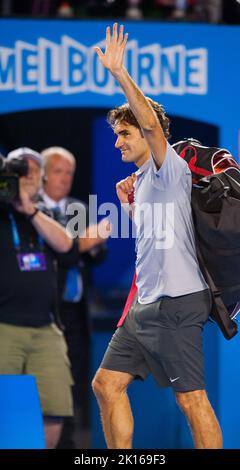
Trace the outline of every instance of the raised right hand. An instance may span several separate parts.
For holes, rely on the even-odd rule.
[[[118,24],[114,23],[111,37],[111,30],[109,26],[107,27],[106,32],[106,46],[105,53],[98,47],[94,48],[103,66],[106,68],[115,76],[120,73],[123,67],[123,63],[124,53],[128,37],[128,33],[124,34],[124,29],[123,25],[121,25],[118,33]]]

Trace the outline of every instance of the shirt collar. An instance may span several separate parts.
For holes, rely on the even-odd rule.
[[[136,176],[139,176],[143,174],[148,168],[150,164],[150,158],[145,162],[144,163],[144,164],[139,167],[139,169],[135,172]]]
[[[63,198],[57,202],[51,198],[44,192],[42,192],[42,197],[47,207],[47,208],[52,209],[59,207],[61,211],[61,212],[65,212],[66,202],[67,199],[65,198]]]

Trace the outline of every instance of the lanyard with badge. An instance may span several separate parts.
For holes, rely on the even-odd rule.
[[[20,271],[42,271],[46,270],[46,260],[44,250],[44,242],[42,238],[38,234],[38,242],[39,252],[21,252],[21,246],[19,234],[16,222],[13,213],[9,213],[9,217],[11,225],[12,237],[14,246],[16,253],[17,260]]]

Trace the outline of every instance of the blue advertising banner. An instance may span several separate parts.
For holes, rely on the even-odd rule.
[[[129,33],[129,40],[126,53],[126,65],[130,73],[145,93],[164,104],[168,113],[213,124],[220,128],[220,145],[227,147],[237,156],[240,99],[239,90],[240,62],[240,50],[239,45],[240,27],[193,24],[180,24],[137,22],[125,22],[126,29]],[[105,29],[108,24],[104,21],[20,20],[0,19],[0,113],[5,113],[32,109],[65,107],[111,107],[123,101],[121,89],[111,76],[101,65],[93,48],[96,44],[104,48]]]

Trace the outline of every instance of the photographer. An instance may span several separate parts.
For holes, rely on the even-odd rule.
[[[82,218],[86,220],[86,227],[85,237],[83,233],[75,242],[77,247],[78,256],[72,262],[66,266],[66,255],[62,256],[59,262],[58,276],[59,312],[61,321],[64,326],[64,333],[68,348],[74,382],[73,392],[74,416],[65,418],[61,435],[58,445],[58,449],[67,448],[78,448],[83,445],[83,438],[89,436],[90,416],[90,398],[91,394],[90,383],[91,359],[91,330],[87,291],[88,285],[87,267],[101,263],[105,259],[107,250],[106,243],[107,239],[110,234],[110,226],[105,239],[95,234],[91,237],[91,230],[97,227],[90,224],[87,204],[69,196],[71,190],[76,167],[76,161],[74,155],[66,149],[61,147],[49,147],[42,152],[44,164],[44,189],[41,195],[44,202],[55,218],[64,226],[69,222],[69,216],[66,212],[69,204],[76,203],[81,210]],[[107,222],[103,220],[99,223],[103,227]]]
[[[0,279],[0,374],[29,374],[35,376],[37,383],[43,415],[46,440],[46,447],[55,448],[61,431],[63,417],[72,415],[72,406],[71,391],[72,379],[63,336],[53,319],[56,275],[54,268],[55,251],[61,253],[71,252],[72,242],[67,236],[64,229],[41,210],[34,202],[41,186],[42,158],[40,154],[28,148],[20,148],[9,153],[5,163],[5,170],[1,169],[0,200],[0,228],[1,232],[0,253],[1,260]],[[13,200],[6,198],[6,187],[5,180],[18,182],[18,198]],[[23,177],[20,170],[13,177],[8,175],[15,169],[18,162],[21,170],[21,163],[27,161],[28,172]]]

